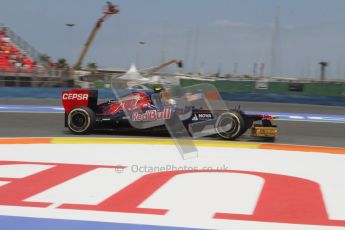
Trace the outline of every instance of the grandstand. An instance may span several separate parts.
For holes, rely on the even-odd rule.
[[[31,58],[29,56],[26,51],[23,50],[18,47],[12,40],[8,35],[7,32],[6,27],[0,27],[0,72],[4,72],[21,73],[19,72],[28,73],[32,73],[37,63]]]
[[[12,87],[40,87],[44,86],[49,87],[67,86],[73,85],[69,76],[69,68],[56,68],[53,62],[45,55],[39,52],[12,30],[8,27],[4,26],[0,24],[0,87],[7,86]]]

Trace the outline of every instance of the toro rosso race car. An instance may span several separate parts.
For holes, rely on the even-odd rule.
[[[161,90],[132,91],[118,100],[112,100],[98,104],[98,91],[90,89],[72,89],[62,92],[62,102],[65,112],[65,125],[72,133],[79,134],[86,134],[98,129],[121,130],[134,130],[141,129],[170,131],[167,124],[173,125],[181,121],[190,136],[196,137],[195,133],[202,132],[205,127],[210,127],[214,132],[205,132],[200,136],[210,136],[215,134],[224,139],[232,140],[237,138],[243,134],[249,129],[251,129],[251,135],[257,137],[263,137],[273,140],[277,134],[277,126],[271,124],[271,120],[275,118],[269,115],[257,114],[247,114],[238,108],[229,110],[213,111],[207,109],[194,106],[186,106],[178,107],[179,103],[172,99],[164,99],[164,95]],[[176,126],[179,130],[184,128]],[[153,123],[154,126],[146,125]]]

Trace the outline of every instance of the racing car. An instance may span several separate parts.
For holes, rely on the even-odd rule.
[[[167,124],[177,124],[180,120],[190,136],[197,136],[196,133],[205,131],[202,129],[210,125],[213,132],[204,132],[201,136],[216,135],[227,140],[232,140],[237,138],[244,134],[248,129],[251,129],[251,136],[258,137],[263,137],[272,140],[277,136],[277,126],[272,124],[273,116],[262,114],[247,114],[239,108],[216,111],[212,111],[209,109],[192,106],[179,108],[178,103],[172,99],[167,100],[168,103],[162,103],[161,90],[141,91],[131,91],[126,95],[117,100],[111,100],[98,104],[98,91],[95,89],[71,89],[62,92],[62,102],[65,113],[65,125],[73,134],[88,134],[98,129],[121,130],[135,130],[140,129],[159,130],[163,130],[167,131]],[[140,125],[143,124],[149,124],[155,122],[154,126]]]

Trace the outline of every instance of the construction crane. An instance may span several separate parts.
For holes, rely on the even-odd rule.
[[[102,17],[98,19],[91,33],[88,38],[87,42],[86,42],[82,51],[77,62],[74,66],[73,69],[75,70],[79,70],[84,59],[95,37],[95,36],[101,27],[102,23],[109,17],[111,16],[119,13],[119,10],[117,6],[108,1],[105,7],[104,8]]]
[[[167,62],[161,64],[155,67],[154,67],[140,71],[146,74],[151,74],[155,73],[160,70],[172,64],[176,64],[179,68],[182,68],[183,66],[183,64],[182,60],[172,59],[174,60],[171,60]]]

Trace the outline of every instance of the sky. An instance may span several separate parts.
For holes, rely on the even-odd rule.
[[[264,74],[269,76],[272,71],[272,50],[274,50],[275,64],[274,68],[276,76],[315,78],[319,77],[319,61],[328,61],[327,78],[345,79],[345,0],[115,0],[111,1],[118,6],[121,12],[105,21],[83,63],[95,62],[99,67],[110,68],[108,67],[127,69],[134,61],[139,68],[150,67],[171,59],[183,59],[185,72],[222,73],[253,74],[254,63],[265,63]],[[72,65],[76,62],[85,42],[97,20],[102,14],[103,1],[88,0],[0,0],[0,23],[9,27],[42,53],[46,53],[56,61],[59,58],[65,58]],[[65,23],[74,23],[75,27],[67,27]],[[279,14],[279,23],[275,23]]]

